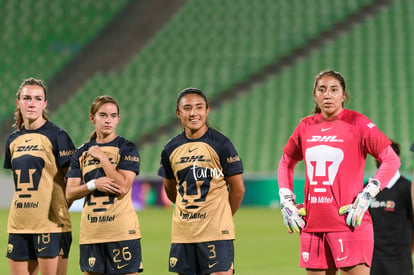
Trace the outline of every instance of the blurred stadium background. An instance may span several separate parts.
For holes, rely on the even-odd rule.
[[[248,190],[245,201],[269,204],[275,203],[276,168],[284,145],[300,119],[313,110],[312,88],[314,76],[321,70],[329,68],[339,71],[345,76],[351,98],[349,108],[365,113],[389,137],[401,143],[402,172],[409,175],[414,163],[408,149],[413,140],[414,124],[409,115],[411,105],[414,101],[413,87],[414,39],[412,34],[414,2],[409,0],[392,1],[382,0],[317,0],[313,1],[291,0],[117,0],[88,0],[22,1],[0,0],[1,48],[1,74],[0,137],[1,145],[11,130],[16,90],[23,79],[31,76],[45,80],[49,87],[49,107],[51,120],[68,131],[77,146],[81,145],[88,137],[92,129],[88,116],[90,104],[97,95],[108,94],[115,96],[119,102],[121,110],[121,122],[117,132],[136,143],[141,153],[141,179],[154,181],[159,164],[160,151],[165,142],[181,130],[174,112],[176,94],[185,87],[197,87],[206,92],[211,105],[210,124],[230,137],[243,159]],[[367,177],[375,172],[374,161],[367,160]],[[298,176],[303,175],[303,165],[296,168]],[[261,195],[267,198],[261,201],[256,200]],[[0,156],[4,155],[5,148],[1,147]]]
[[[385,133],[402,145],[402,172],[410,175],[413,164],[408,148],[413,140],[414,126],[409,114],[414,98],[412,77],[414,62],[414,39],[412,35],[414,2],[409,0],[392,1],[382,0],[318,0],[312,1],[290,0],[168,0],[98,0],[15,1],[0,0],[1,47],[1,71],[0,140],[3,144],[11,129],[17,87],[23,79],[31,76],[45,80],[49,87],[49,107],[51,120],[68,131],[77,147],[85,141],[93,129],[87,117],[91,102],[97,95],[108,94],[115,96],[119,102],[121,110],[121,122],[117,132],[136,143],[141,153],[141,180],[152,183],[157,180],[156,174],[162,145],[181,130],[174,112],[176,94],[185,87],[197,87],[206,92],[211,105],[210,124],[230,137],[243,159],[248,190],[245,202],[273,205],[277,196],[275,189],[277,164],[284,145],[300,119],[313,110],[312,88],[314,76],[321,70],[329,68],[339,71],[345,76],[351,98],[349,108],[365,113]],[[374,161],[367,160],[367,177],[375,172]],[[299,182],[303,171],[303,165],[296,168]],[[4,156],[4,147],[0,147],[0,156]],[[257,200],[262,195],[266,198]]]
[[[312,97],[313,79],[319,71],[330,68],[341,72],[345,77],[351,97],[348,107],[366,115],[387,135],[401,144],[402,173],[411,178],[413,160],[408,148],[414,139],[414,121],[409,119],[414,99],[414,35],[414,2],[410,0],[257,0],[53,0],[0,0],[0,26],[1,30],[0,79],[2,86],[0,93],[0,143],[4,143],[12,128],[16,91],[23,79],[31,76],[45,80],[49,88],[49,108],[51,120],[66,130],[78,147],[86,140],[92,130],[88,115],[91,102],[97,95],[108,94],[116,97],[120,105],[121,117],[118,133],[137,144],[141,155],[141,175],[137,178],[136,197],[137,208],[164,203],[159,180],[156,175],[162,146],[171,137],[181,131],[175,112],[175,99],[179,91],[189,86],[201,88],[208,96],[211,109],[209,119],[211,125],[230,137],[244,162],[247,193],[243,205],[277,206],[276,169],[285,143],[301,118],[310,113],[314,106]],[[8,208],[13,190],[9,172],[3,170],[0,175],[3,187],[0,197],[0,208]],[[303,164],[296,167],[296,193],[300,196],[303,179]],[[374,160],[368,158],[366,166],[366,178],[375,173]],[[0,146],[0,157],[3,161],[4,146]]]

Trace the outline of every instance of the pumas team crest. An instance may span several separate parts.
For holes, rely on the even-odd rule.
[[[302,257],[305,262],[307,262],[309,259],[309,252],[302,252]]]
[[[170,257],[170,265],[171,267],[175,267],[176,264],[178,260],[176,257]]]
[[[88,262],[90,267],[93,267],[95,265],[96,259],[95,257],[90,257],[89,259],[88,257]]]
[[[11,254],[13,252],[13,248],[14,248],[13,244],[10,244],[9,242],[8,247],[8,254]]]

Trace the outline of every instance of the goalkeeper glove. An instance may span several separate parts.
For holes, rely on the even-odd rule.
[[[365,187],[358,195],[356,199],[353,204],[345,205],[339,209],[339,215],[343,215],[347,213],[346,222],[347,225],[355,227],[360,225],[362,221],[363,217],[365,213],[368,209],[371,203],[373,198],[381,191],[380,182],[375,179],[369,179],[368,183]]]
[[[301,229],[303,229],[305,225],[305,221],[303,220],[295,203],[294,200],[295,195],[290,190],[286,188],[282,188],[279,192],[281,203],[280,202],[281,207],[281,211],[283,216],[284,224],[286,228],[289,233],[294,233],[292,232],[300,233]],[[306,215],[306,211],[305,212]]]

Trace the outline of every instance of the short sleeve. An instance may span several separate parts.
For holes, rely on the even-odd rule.
[[[55,143],[56,148],[55,150],[56,154],[56,158],[58,166],[62,168],[69,167],[70,165],[71,158],[75,150],[75,147],[71,139],[68,134],[64,131],[63,130],[57,135],[56,140],[56,145]]]
[[[3,167],[6,169],[10,169],[11,167],[11,159],[10,146],[9,146],[10,144],[8,140],[7,141],[5,147],[5,154]]]
[[[235,148],[229,139],[226,139],[222,146],[220,157],[221,164],[223,168],[223,172],[225,176],[230,176],[243,173],[243,168],[242,161]]]
[[[82,174],[80,166],[80,157],[83,151],[83,147],[79,147],[74,153],[71,158],[70,167],[66,175],[67,178],[82,178]]]
[[[121,156],[121,161],[119,162],[118,169],[134,171],[137,174],[139,174],[140,166],[140,158],[138,150],[136,146],[131,142],[127,141],[122,145]]]
[[[169,155],[167,153],[165,149],[161,152],[160,167],[158,171],[158,175],[164,178],[170,179],[174,179],[175,177],[173,172],[171,166],[169,159]]]

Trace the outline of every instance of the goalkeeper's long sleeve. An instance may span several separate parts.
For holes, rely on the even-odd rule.
[[[381,185],[381,189],[385,188],[398,170],[401,164],[400,159],[390,145],[389,145],[379,154],[378,159],[379,160],[381,164],[374,177],[373,178],[378,180],[379,181]]]
[[[286,188],[292,191],[293,189],[293,179],[294,169],[298,161],[294,159],[285,153],[284,153],[279,163],[278,170],[278,182],[279,190],[282,188]]]

